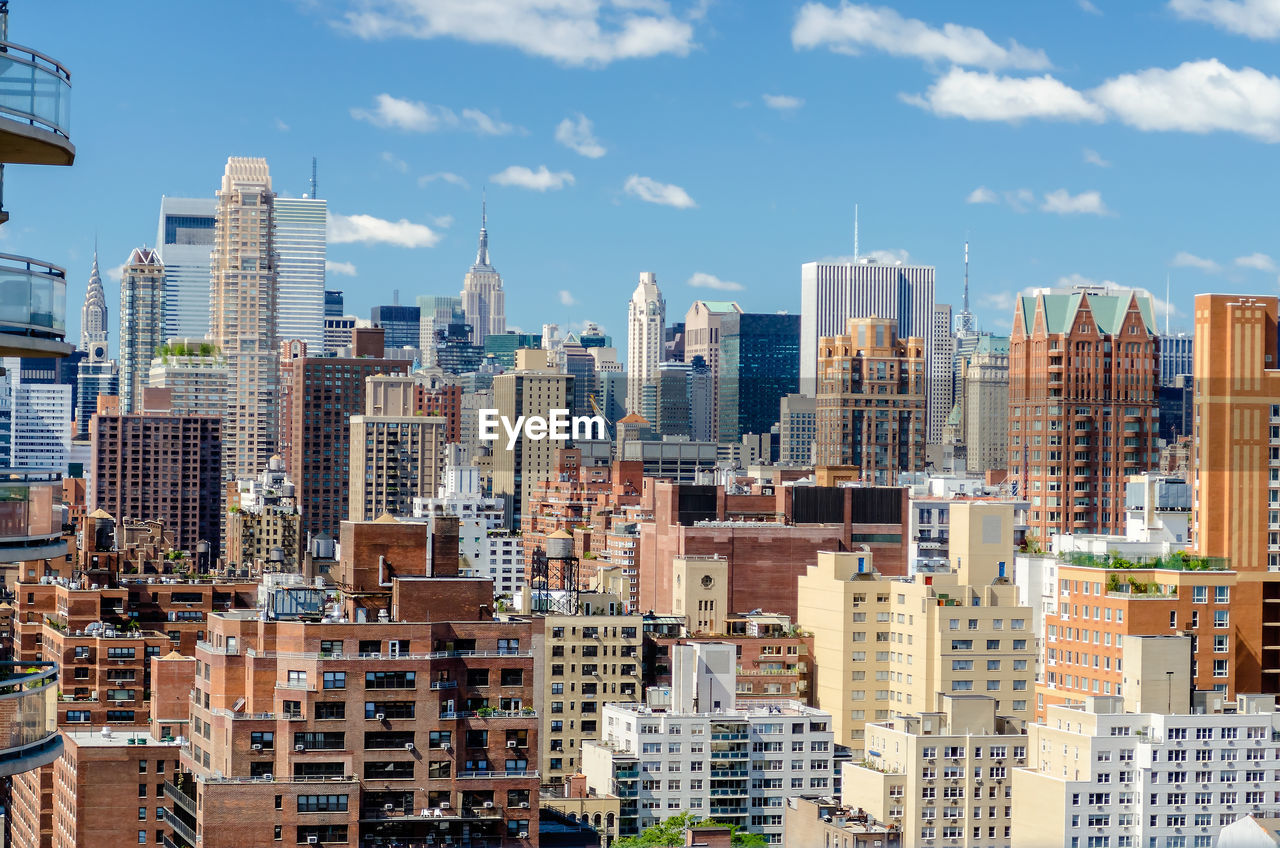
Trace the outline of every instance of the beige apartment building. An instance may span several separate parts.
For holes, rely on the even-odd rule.
[[[226,360],[208,339],[172,338],[157,350],[148,351],[150,365],[148,387],[169,391],[171,409],[175,414],[225,417],[228,412],[228,392],[229,372]]]
[[[495,376],[492,388],[496,413],[513,425],[522,416],[548,417],[552,410],[569,410],[573,405],[573,377],[549,368],[546,350],[517,350],[515,371]],[[487,443],[492,452],[493,496],[504,499],[504,511],[509,525],[519,528],[530,491],[535,485],[554,478],[556,470],[555,455],[567,443],[549,438],[532,439],[522,430],[513,447],[508,449],[508,437],[499,424],[498,440]]]
[[[865,753],[864,730],[867,723],[939,709],[939,698],[945,695],[984,695],[992,698],[998,713],[1022,722],[1032,718],[1036,648],[1031,626],[1031,608],[1018,605],[1016,588],[1006,573],[1013,556],[1013,504],[975,502],[954,504],[951,519],[952,573],[919,574],[912,580],[892,579],[876,573],[870,552],[822,552],[798,582],[798,626],[814,634],[815,690],[819,708],[831,713],[837,741],[852,748],[855,756]]]
[[[443,478],[445,435],[447,421],[444,417],[362,415],[350,417],[351,446],[349,517],[356,521],[372,520],[384,514],[411,516],[413,499],[434,497]]]
[[[534,668],[534,691],[539,693],[542,778],[543,785],[562,783],[581,770],[581,748],[584,741],[598,741],[601,737],[601,710],[605,703],[637,704],[642,701],[641,656],[643,637],[642,616],[613,614],[623,609],[616,597],[583,594],[583,608],[591,611],[585,615],[533,615],[533,654],[541,659]]]
[[[229,403],[223,435],[225,445],[224,468],[235,478],[252,478],[264,469],[277,448],[278,428],[277,272],[273,230],[274,193],[266,159],[231,157],[227,163],[218,196],[211,264],[211,340],[225,355],[229,371]]]
[[[847,806],[861,807],[877,819],[901,826],[903,848],[919,846],[962,846],[966,848],[1002,848],[1009,845],[1011,833],[1013,769],[1025,765],[1027,754],[1026,722],[997,714],[996,699],[983,695],[943,695],[937,711],[923,711],[866,726],[866,758],[862,764],[848,763],[843,766],[842,798]]]

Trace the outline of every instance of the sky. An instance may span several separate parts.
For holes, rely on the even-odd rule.
[[[213,196],[229,155],[266,157],[279,195],[307,193],[313,155],[331,217],[328,287],[346,291],[347,311],[367,318],[370,307],[423,294],[456,294],[475,255],[482,191],[487,190],[491,260],[504,277],[509,328],[598,321],[624,349],[626,304],[641,271],[656,271],[673,322],[697,299],[736,299],[748,312],[798,311],[801,262],[852,255],[854,206],[859,205],[860,254],[937,266],[938,300],[960,306],[964,241],[969,240],[971,301],[982,329],[1007,331],[1017,292],[1067,281],[1106,281],[1151,289],[1174,329],[1190,329],[1193,295],[1203,291],[1277,293],[1274,200],[1280,180],[1280,0],[990,0],[981,4],[906,0],[889,4],[721,0],[243,0],[185,4],[164,0],[13,0],[9,38],[58,59],[72,71],[72,137],[78,153],[73,168],[9,167],[3,197],[13,219],[0,230],[0,251],[37,257],[68,268],[68,339],[76,338],[95,237],[104,271],[120,267],[133,247],[154,243],[161,196]],[[118,272],[106,282],[113,334],[118,328]]]

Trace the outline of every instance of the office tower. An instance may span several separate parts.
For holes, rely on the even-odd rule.
[[[0,112],[0,166],[11,172],[18,165],[72,165],[76,150],[69,137],[70,72],[54,59],[9,42],[7,5],[0,9],[5,51],[5,110]],[[58,760],[64,746],[57,727],[58,664],[43,656],[38,662],[6,663],[0,689],[5,704],[0,716],[0,781],[50,783],[49,769],[33,772]],[[21,234],[7,233],[6,254],[0,260],[4,306],[0,311],[0,351],[7,377],[18,357],[35,357],[66,358],[74,347],[66,342],[66,271],[39,259],[9,255],[10,246]],[[67,549],[62,534],[64,519],[61,474],[50,468],[57,460],[52,451],[36,457],[29,468],[21,467],[16,457],[0,449],[0,499],[4,504],[4,521],[0,523],[0,562],[18,562],[43,558],[62,559]],[[44,817],[39,809],[20,809],[5,801],[5,830],[40,836],[44,828],[52,829],[52,817]],[[13,410],[12,399],[0,390],[0,442]],[[70,422],[70,386],[67,391],[64,429]],[[75,203],[75,199],[44,196],[46,202]],[[8,221],[12,210],[0,207],[0,226]]]
[[[1181,438],[1191,436],[1193,429],[1194,394],[1194,379],[1191,373],[1179,375],[1169,384],[1158,386],[1159,423],[1158,437],[1169,446]]]
[[[372,306],[370,319],[371,325],[384,329],[387,349],[393,349],[406,347],[417,348],[421,345],[420,326],[420,308],[415,306],[392,305]]]
[[[222,418],[227,414],[229,373],[225,359],[214,345],[206,339],[171,338],[155,352],[149,368],[148,387],[168,392],[170,410],[176,415],[201,415]]]
[[[853,317],[874,317],[896,321],[896,334],[901,338],[920,337],[924,343],[925,367],[925,392],[928,405],[926,439],[932,443],[940,438],[942,426],[952,409],[944,394],[935,394],[934,385],[952,381],[952,360],[936,355],[950,336],[950,328],[941,326],[941,317],[935,310],[935,269],[931,266],[886,265],[863,259],[854,263],[806,263],[802,265],[801,372],[801,392],[812,395],[816,388],[819,338],[836,336],[844,332],[847,319]]]
[[[952,317],[951,305],[946,304],[935,304],[932,336],[934,348],[932,353],[937,364],[938,380],[930,380],[927,407],[942,410],[940,424],[930,436],[931,444],[940,444],[943,440],[942,434],[944,423],[954,410],[956,398],[954,373],[956,352],[958,343],[951,331]]]
[[[478,250],[475,263],[465,276],[461,299],[466,322],[472,326],[472,343],[483,349],[486,337],[491,334],[500,334],[506,332],[505,309],[505,298],[501,276],[490,263],[487,228],[487,210],[482,204],[482,225],[480,230]]]
[[[813,463],[813,450],[816,434],[816,399],[797,393],[791,393],[782,398],[780,404],[780,462],[784,464],[809,465]]]
[[[97,251],[95,247],[91,270],[81,316],[81,332],[79,349],[86,352],[92,352],[97,345],[103,348],[98,359],[105,359],[107,355],[108,333],[109,326],[108,313],[99,267]]]
[[[257,476],[277,448],[278,427],[277,318],[279,306],[276,284],[276,255],[273,232],[273,206],[275,199],[266,159],[231,157],[227,163],[218,197],[215,238],[211,259],[212,270],[210,336],[227,361],[229,374],[229,403],[223,435],[226,445],[225,471],[238,479]]]
[[[417,297],[419,338],[415,345],[422,350],[422,364],[428,368],[436,365],[436,348],[450,323],[466,323],[461,297],[433,295],[422,295]],[[488,341],[486,338],[486,353]]]
[[[717,820],[765,837],[769,844],[781,845],[782,816],[752,813],[759,810],[780,809],[788,796],[833,790],[834,754],[831,715],[796,701],[752,702],[735,696],[735,647],[721,642],[674,646],[670,703],[663,710],[636,703],[609,703],[602,708],[600,741],[585,741],[581,748],[582,770],[589,786],[597,795],[643,793],[641,805],[624,805],[619,818],[619,835],[632,836],[685,810],[704,810]],[[771,778],[754,777],[747,767],[754,753],[774,752],[776,756],[756,760]],[[653,781],[647,775],[695,775],[699,777]],[[712,844],[705,840],[690,838],[685,844]]]
[[[654,382],[657,376],[658,363],[663,360],[663,337],[665,330],[666,305],[656,281],[656,275],[651,272],[643,272],[628,304],[628,340],[627,361],[628,375],[627,408],[629,412],[641,413],[640,404],[644,386]]]
[[[505,371],[515,367],[516,351],[522,349],[542,349],[542,335],[538,333],[517,333],[513,331],[507,331],[502,334],[493,334],[486,337],[484,344],[484,353],[486,357],[492,357]]]
[[[204,338],[210,334],[211,269],[210,264],[214,240],[217,200],[210,198],[162,198],[156,247],[165,276],[164,337]]]
[[[596,376],[596,358],[581,343],[575,333],[570,333],[561,348],[560,354],[563,371],[573,377],[573,391],[570,415],[578,416],[595,414],[591,405],[591,398],[598,394],[598,388]]]
[[[729,312],[722,318],[720,329],[720,371],[718,399],[718,437],[721,442],[738,442],[747,434],[767,434],[779,420],[780,402],[783,397],[798,390],[800,315]]]
[[[209,542],[215,560],[219,549],[222,496],[221,418],[185,415],[165,411],[128,413],[97,413],[91,421],[92,471],[87,508],[92,512],[101,509],[119,520],[157,520],[163,522],[165,533],[172,533],[176,547],[194,551],[199,541]]]
[[[78,439],[88,436],[90,419],[96,410],[98,396],[119,396],[119,374],[116,361],[97,357],[93,354],[100,354],[104,346],[99,344],[94,346],[94,351],[79,363],[77,377],[76,389],[72,403],[75,419],[74,437]]]
[[[9,465],[19,469],[58,469],[65,474],[70,456],[71,430],[75,423],[71,399],[72,386],[58,383],[57,359],[5,358],[4,369],[9,375],[8,406],[10,410],[9,427]]]
[[[568,409],[573,393],[573,377],[549,369],[545,351],[522,350],[517,352],[516,366],[513,371],[495,376],[493,380],[493,403],[500,416],[513,423],[521,416],[548,416],[553,409]],[[555,466],[555,453],[560,448],[569,446],[565,442],[548,439],[532,440],[523,428],[513,449],[507,450],[506,441],[492,443],[493,495],[503,499],[507,526],[518,530],[523,524],[523,513],[533,486],[539,482],[551,479]]]
[[[873,566],[873,556],[866,552],[821,552],[798,581],[796,623],[814,634],[817,705],[831,712],[837,743],[853,747],[855,758],[865,753],[864,730],[866,723],[934,706],[940,694],[977,692],[997,699],[997,713],[1025,721],[1032,718],[1036,657],[1036,634],[1031,626],[1032,608],[1018,603],[1017,588],[1007,576],[1014,548],[1013,504],[956,502],[952,507],[951,573],[918,574],[910,581],[881,576]],[[895,646],[894,652],[883,652],[884,643]],[[899,619],[897,615],[909,611],[910,618]]]
[[[656,436],[690,436],[692,432],[690,409],[690,374],[693,366],[682,362],[660,362],[652,381],[656,391],[656,419],[651,423]]]
[[[663,360],[668,361],[685,361],[684,350],[684,342],[685,326],[684,322],[677,322],[665,327],[663,341]]]
[[[349,315],[343,316],[326,316],[324,320],[324,345],[321,351],[325,354],[333,354],[342,348],[352,346],[352,333],[361,323],[357,316]]]
[[[1020,296],[1015,307],[1009,357],[1009,471],[1020,495],[1031,500],[1028,533],[1045,542],[1055,533],[1124,533],[1124,479],[1155,467],[1159,458],[1154,445],[1158,421],[1156,394],[1158,372],[1157,343],[1150,297],[1130,290],[1079,288],[1068,291]]]
[[[1008,456],[1009,338],[984,335],[977,338],[977,343],[964,369],[961,401],[964,405],[962,416],[967,470],[975,473],[1007,468]]]
[[[310,356],[295,358],[286,401],[288,417],[283,426],[289,430],[286,468],[295,485],[302,512],[302,533],[336,538],[342,521],[347,518],[350,495],[351,431],[348,419],[363,412],[366,379],[376,374],[406,374],[411,363],[384,359],[383,330],[376,328],[355,330],[352,357]]]
[[[1185,332],[1173,333],[1166,332],[1159,335],[1159,386],[1177,386],[1179,376],[1193,374],[1193,358],[1194,336]]]
[[[341,317],[344,313],[344,302],[343,291],[326,289],[324,293],[324,313],[325,317]]]
[[[898,322],[892,319],[849,318],[844,335],[821,338],[818,350],[818,381],[816,403],[816,465],[854,468],[859,479],[882,484],[896,482],[899,472],[923,470],[925,453],[926,376],[927,362],[923,338],[902,338],[897,335]]]
[[[277,336],[282,339],[303,339],[314,350],[321,350],[324,342],[324,321],[326,313],[325,266],[327,252],[326,233],[327,200],[312,197],[293,198],[276,197],[272,212],[274,224],[273,247],[276,253]]]
[[[483,348],[473,342],[473,327],[469,324],[448,324],[442,339],[436,347],[436,366],[447,374],[458,375],[477,371],[484,360]]]
[[[717,438],[719,422],[719,389],[721,352],[720,348],[721,326],[724,318],[731,313],[741,314],[743,310],[735,301],[694,301],[685,317],[684,350],[684,361],[692,362],[695,356],[700,356],[709,368],[711,383],[711,407],[710,434],[712,441]],[[649,421],[653,416],[646,415]]]
[[[379,381],[376,377],[366,381],[364,414],[350,416],[351,472],[348,515],[352,521],[369,521],[386,514],[403,517],[412,515],[413,499],[434,497],[442,480],[448,418],[417,414],[413,396],[400,393],[401,404],[389,404],[387,393],[372,394],[370,384]]]
[[[142,391],[148,384],[151,361],[166,338],[166,272],[157,251],[143,247],[132,251],[122,273],[120,318],[121,322],[120,357],[121,408],[125,414],[140,410]]]
[[[235,507],[227,517],[227,558],[231,566],[252,567],[254,573],[260,573],[264,567],[287,572],[302,573],[304,538],[301,532],[301,521],[294,484],[285,471],[283,459],[273,455],[266,468],[256,479],[236,481]]]

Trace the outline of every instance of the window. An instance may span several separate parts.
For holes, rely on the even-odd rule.
[[[297,811],[301,813],[324,812],[346,812],[348,808],[348,795],[301,795],[297,796]]]
[[[327,690],[338,689],[346,689],[346,672],[326,671],[323,674],[323,688]]]
[[[366,689],[412,689],[416,688],[415,680],[416,676],[414,671],[389,671],[385,672],[366,672]]]
[[[345,720],[345,702],[316,702],[315,718],[318,720]]]

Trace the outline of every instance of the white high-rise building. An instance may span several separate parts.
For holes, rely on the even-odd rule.
[[[501,276],[490,263],[488,247],[487,222],[487,209],[482,206],[482,223],[476,260],[464,279],[464,285],[461,295],[463,310],[467,321],[472,327],[472,344],[483,347],[485,337],[492,334],[501,334],[506,331],[505,314],[505,298]]]
[[[9,466],[15,468],[59,469],[65,474],[69,462],[71,434],[74,419],[71,385],[54,383],[43,377],[25,380],[20,358],[7,358],[2,360],[6,378],[0,385],[9,409]],[[0,403],[1,411],[6,403]]]
[[[800,377],[801,392],[814,397],[816,389],[818,339],[842,335],[850,317],[875,317],[892,319],[898,323],[898,335],[903,338],[922,337],[925,343],[927,392],[929,403],[927,414],[927,437],[930,442],[938,441],[942,426],[951,410],[952,357],[938,355],[947,345],[951,328],[942,324],[942,317],[935,309],[935,268],[930,266],[889,265],[863,259],[849,263],[810,262],[802,265]],[[946,397],[935,394],[933,386],[946,383]]]
[[[274,244],[277,255],[277,299],[278,303],[277,336],[282,339],[303,339],[311,350],[323,350],[325,321],[324,307],[325,295],[326,225],[327,202],[321,198],[276,198],[274,205]]]
[[[211,341],[225,356],[229,370],[228,411],[223,430],[225,472],[235,478],[254,478],[263,470],[278,447],[278,380],[276,254],[273,244],[273,206],[275,199],[266,159],[231,157],[227,163],[218,197],[214,245],[211,258]]]
[[[217,202],[215,198],[180,198],[162,197],[156,248],[165,272],[164,337],[206,338],[210,328],[211,277],[210,266]]]
[[[662,360],[665,323],[665,303],[656,281],[656,275],[651,272],[642,272],[628,306],[628,339],[627,362],[628,373],[627,410],[632,413],[639,413],[643,394],[643,386],[656,382],[658,363]]]

